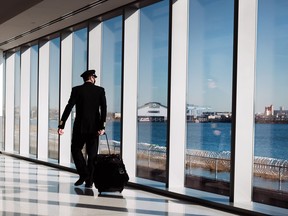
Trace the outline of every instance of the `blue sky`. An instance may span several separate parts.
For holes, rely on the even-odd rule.
[[[284,106],[285,109],[288,109],[288,98],[287,94],[288,90],[287,86],[288,82],[288,0],[259,0],[258,21],[257,53],[256,80],[256,91],[255,112],[264,112],[265,106],[273,105],[275,109],[279,109],[280,106]]]
[[[234,1],[230,0],[190,0],[189,35],[189,63],[187,98],[187,103],[202,106],[209,106],[215,111],[231,111],[232,91],[232,71],[233,49],[233,37]],[[288,61],[288,12],[288,1],[284,0],[259,0],[258,23],[257,39],[258,41],[257,47],[256,88],[255,112],[263,112],[265,106],[273,104],[276,110],[281,106],[288,108],[288,101],[285,95],[288,75],[287,71]],[[139,106],[151,101],[157,101],[167,106],[168,70],[168,2],[167,0],[141,9],[140,24],[140,55],[138,101]]]
[[[138,91],[138,106],[141,106],[149,102],[159,102],[167,107],[168,83],[168,47],[169,25],[169,1],[166,0],[141,9],[140,14],[140,34],[139,67],[138,84],[139,82]]]
[[[231,111],[232,82],[233,26],[233,16],[234,0],[190,0],[189,34],[188,75],[187,103],[202,106],[209,106],[215,111]],[[288,80],[288,0],[259,0],[257,42],[256,89],[255,112],[263,112],[265,107],[273,104],[276,110],[281,106],[288,110],[288,99],[286,95]],[[155,101],[167,106],[168,76],[168,22],[169,2],[166,0],[141,9],[140,26],[140,55],[138,101],[139,106],[151,101]],[[107,76],[103,74],[103,84],[107,85],[107,95],[113,98],[109,105],[112,111],[120,111],[120,101],[117,95],[121,88],[121,58],[122,53],[121,30],[121,16],[104,22],[104,31],[105,30],[103,60],[103,70],[107,71]],[[75,32],[75,50],[73,70],[74,75],[73,84],[81,84],[80,73],[86,69],[87,56],[86,55],[87,30],[86,29]],[[111,71],[115,72],[108,75]]]
[[[229,0],[190,0],[189,36],[189,73],[187,98],[187,102],[202,106],[209,106],[216,111],[231,111],[232,73],[233,7],[233,1]],[[280,106],[284,106],[284,109],[288,109],[287,87],[288,79],[288,0],[259,0],[258,5],[257,54],[255,100],[255,113],[264,112],[265,106],[273,105],[275,109],[279,109]]]
[[[234,6],[233,1],[227,0],[207,0],[203,1],[199,0],[191,0],[189,7],[189,48],[188,59],[189,63],[188,82],[187,103],[202,106],[208,106],[212,108],[212,111],[231,111],[232,83],[233,40],[233,10]]]

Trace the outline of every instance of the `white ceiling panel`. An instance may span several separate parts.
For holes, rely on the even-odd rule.
[[[105,13],[127,4],[135,2],[135,0],[0,0],[0,49],[4,50],[4,51],[34,40],[60,30],[64,28],[81,22],[88,19]]]

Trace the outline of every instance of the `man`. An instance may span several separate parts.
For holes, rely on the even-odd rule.
[[[107,112],[106,97],[104,88],[95,85],[96,77],[95,70],[87,70],[80,76],[84,79],[84,84],[72,88],[71,94],[68,103],[65,108],[58,126],[58,134],[63,135],[66,121],[72,109],[76,104],[76,116],[73,127],[71,150],[76,168],[80,178],[75,182],[75,186],[81,185],[86,181],[85,187],[91,188],[93,183],[94,161],[97,155],[99,143],[99,135],[103,135],[105,131],[105,125]],[[87,164],[83,155],[82,150],[86,142],[86,149],[88,157],[88,161]]]

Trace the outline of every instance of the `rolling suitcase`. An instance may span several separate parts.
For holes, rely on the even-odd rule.
[[[111,154],[110,151],[107,134],[105,133],[108,149],[109,154],[98,154],[96,160],[95,159],[94,179],[93,177],[95,187],[98,189],[99,195],[103,192],[111,192],[118,191],[121,193],[127,183],[129,179],[125,166],[121,157],[119,154]]]

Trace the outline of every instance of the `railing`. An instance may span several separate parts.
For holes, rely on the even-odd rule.
[[[191,150],[187,150],[186,157],[186,173],[191,175],[192,173],[193,175],[193,169],[198,168],[200,168],[204,170],[208,170],[212,175],[214,172],[214,179],[217,180],[218,178],[218,174],[221,173],[226,172],[230,172],[230,153],[228,152],[211,152],[207,151]],[[229,176],[227,174],[227,178],[221,180],[228,180]]]
[[[227,173],[227,179],[220,179],[229,181],[230,163],[230,151],[215,152],[211,151],[195,150],[191,150],[187,149],[186,154],[186,160],[185,164],[186,168],[186,173],[190,175],[195,175],[195,169],[200,169],[209,173],[209,175],[204,177],[209,177],[209,179],[212,175],[214,180],[219,180],[218,175],[220,174]],[[285,160],[263,157],[254,156],[254,176],[257,177],[278,182],[278,190],[283,190],[282,185],[284,183],[288,184],[288,160]],[[157,146],[145,143],[139,143],[137,146],[137,165],[142,166],[148,167],[154,169],[166,169],[166,147]],[[120,143],[115,141],[109,141],[110,149],[115,153],[120,153]],[[102,152],[106,152],[105,151],[106,142],[101,141],[100,144]],[[288,190],[286,187],[285,190]]]
[[[282,188],[283,183],[288,182],[288,160],[283,160],[271,158],[261,157],[255,157],[254,162],[254,176],[267,179],[273,180],[278,182],[278,190],[280,191],[284,190],[288,190],[288,188]]]

